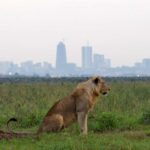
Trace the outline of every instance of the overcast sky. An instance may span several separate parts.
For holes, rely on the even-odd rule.
[[[106,58],[111,58],[113,66],[127,65],[132,66],[135,62],[140,61],[144,58],[150,58],[150,0],[0,0],[0,61],[8,60],[9,61],[13,61],[17,63],[28,60],[33,60],[34,62],[43,61],[47,61],[55,65],[56,50],[56,46],[58,42],[64,39],[66,45],[68,62],[74,62],[80,66],[81,60],[81,46],[85,45],[88,40],[93,49],[94,53],[104,54]]]

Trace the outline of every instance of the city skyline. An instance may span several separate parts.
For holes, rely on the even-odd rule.
[[[95,74],[105,76],[150,76],[150,58],[145,58],[140,62],[136,62],[135,61],[134,66],[130,67],[131,66],[113,67],[111,65],[111,60],[105,57],[105,55],[101,54],[95,53],[93,47],[88,44],[82,46],[80,51],[81,53],[82,59],[81,57],[82,62],[82,66],[78,67],[74,62],[68,62],[67,55],[67,49],[65,44],[61,41],[57,44],[56,49],[56,64],[54,68],[50,63],[46,62],[47,61],[43,62],[34,63],[32,60],[23,62],[19,65],[16,64],[12,62],[6,61],[7,62],[0,61],[0,76],[10,75],[11,76],[17,75],[26,76],[43,76],[41,77],[50,76],[54,77],[69,76],[89,76]]]
[[[101,53],[95,53],[95,50],[91,44],[90,46],[88,41],[87,44],[83,46],[81,46],[80,50],[81,60],[81,64],[79,65],[72,61],[68,61],[68,50],[66,45],[64,41],[62,40],[63,41],[59,41],[55,47],[55,55],[56,57],[54,62],[50,63],[50,61],[42,60],[44,61],[35,61],[31,59],[29,59],[22,61],[19,63],[16,62],[11,60],[0,60],[0,62],[11,62],[15,64],[20,66],[22,63],[27,62],[32,62],[34,64],[47,62],[48,63],[54,68],[60,69],[62,66],[68,63],[72,63],[76,64],[77,67],[81,67],[86,69],[86,67],[83,61],[85,58],[83,57],[85,52],[83,51],[87,50],[88,52],[88,56],[87,60],[85,60],[87,64],[87,66],[91,66],[92,64],[97,65],[96,62],[93,61],[97,59],[97,58],[103,60],[107,61],[106,63],[110,65],[113,68],[117,67],[121,67],[125,66],[127,67],[131,67],[135,66],[140,63],[145,59],[150,59],[150,57],[148,57],[142,58],[142,59],[135,62],[134,62],[132,66],[128,65],[122,65],[116,66],[112,66],[112,61],[109,57],[105,58],[104,59],[105,55]],[[64,60],[61,62],[65,63],[63,65],[60,61],[58,65],[57,62],[58,64],[57,60]],[[50,55],[51,51],[50,53],[49,51],[49,57]],[[63,50],[63,52],[60,51]]]
[[[31,52],[33,51],[30,52],[34,54],[34,57],[31,57],[31,56],[27,58],[24,58],[22,61],[22,57],[20,60],[20,55],[16,55],[16,58],[7,59],[6,57],[2,57],[3,53],[3,50],[0,57],[0,61],[10,61],[15,63],[19,65],[23,62],[29,61],[33,61],[35,63],[41,62],[45,62],[45,61],[49,63],[54,67],[56,67],[56,44],[54,48],[52,49],[54,50],[46,50],[52,53],[49,55],[44,53],[44,50],[43,53],[38,53],[38,51],[34,52],[35,51]],[[69,49],[67,44],[67,52],[66,57],[68,58],[68,62],[72,62],[73,59],[73,61],[78,67],[82,67],[82,53],[80,53],[80,51],[82,48],[82,46],[79,46],[78,53],[78,61],[76,61],[74,55],[72,54],[70,54],[70,47]],[[126,63],[120,64],[122,63],[116,64],[114,64],[114,59],[113,60],[110,56],[109,59],[111,59],[111,63],[112,67],[116,67],[127,66],[131,67],[134,66],[135,63],[141,61],[145,58],[150,58],[150,55],[143,57],[140,56],[139,59],[132,60],[132,63]],[[95,49],[95,53],[102,54],[108,57],[109,56],[111,55],[107,54],[109,55],[105,55],[105,52],[104,54],[102,49],[101,51],[96,49]],[[120,59],[120,55],[117,54],[118,56],[115,60]],[[40,59],[35,58],[33,58],[37,56],[37,55],[41,57]],[[10,56],[14,56],[7,53],[8,58]],[[127,60],[130,59],[130,55],[127,59],[126,57]],[[1,48],[0,51],[1,53]],[[15,59],[17,58],[18,60]],[[85,41],[84,43],[86,43]],[[46,60],[45,58],[46,56]],[[91,47],[91,44],[90,45]],[[94,49],[94,46],[93,47]]]

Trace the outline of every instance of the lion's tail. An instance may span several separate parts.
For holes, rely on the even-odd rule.
[[[31,137],[32,136],[33,137],[37,135],[37,133],[33,133],[23,132],[13,132],[10,128],[9,126],[10,122],[17,122],[17,119],[15,118],[10,118],[7,122],[7,126],[8,132],[7,132],[0,130],[0,139],[9,139],[16,138],[27,137]]]
[[[15,118],[10,118],[7,122],[7,129],[9,132],[13,132],[10,128],[9,123],[13,121],[13,122],[17,122],[17,119]]]

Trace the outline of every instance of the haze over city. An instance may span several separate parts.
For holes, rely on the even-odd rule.
[[[68,62],[73,62],[80,66],[81,66],[81,47],[89,41],[90,44],[93,48],[95,53],[100,53],[111,59],[113,67],[126,65],[127,66],[133,66],[135,62],[141,61],[145,58],[150,58],[150,41],[149,43],[150,35],[150,8],[149,10],[150,2],[147,0],[112,0],[57,0],[53,1],[45,0],[44,1],[40,0],[7,0],[1,1],[0,8],[0,61],[11,61],[18,63],[29,60],[36,62],[41,62],[46,61],[55,66],[56,50],[56,46],[59,41],[63,40],[66,45]]]
[[[37,76],[44,77],[65,77],[86,76],[90,76],[94,74],[96,75],[109,76],[139,76],[137,77],[144,76],[150,76],[150,58],[145,58],[140,62],[136,62],[131,68],[130,66],[114,67],[111,66],[111,60],[105,57],[104,55],[96,53],[93,51],[93,47],[88,45],[89,44],[82,46],[81,53],[82,59],[81,57],[82,63],[81,67],[78,67],[75,63],[71,62],[72,63],[68,62],[67,55],[66,47],[64,43],[61,41],[57,44],[56,56],[56,60],[55,67],[54,67],[49,63],[45,61],[43,62],[34,63],[32,60],[23,62],[19,65],[11,61],[0,61],[0,77],[11,76],[30,76],[39,77]]]

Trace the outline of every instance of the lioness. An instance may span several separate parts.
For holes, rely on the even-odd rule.
[[[36,133],[14,132],[12,131],[7,132],[0,130],[0,139],[10,139],[16,137],[22,137],[39,135],[40,133],[47,132],[55,132],[67,127],[72,123],[76,121],[78,121],[80,128],[81,134],[87,134],[87,120],[89,111],[92,109],[96,102],[96,97],[98,97],[100,93],[104,95],[107,94],[110,89],[100,77],[93,77],[88,80],[84,82],[78,84],[74,91],[68,96],[58,101],[53,105],[44,118],[42,123]],[[8,128],[9,130],[9,123],[12,121],[18,121],[14,118],[10,118],[7,123]]]
[[[110,89],[100,77],[93,77],[88,80],[84,82],[78,84],[74,91],[68,96],[58,101],[53,105],[44,118],[42,123],[39,128],[37,132],[37,134],[39,134],[43,132],[55,132],[67,127],[71,124],[76,121],[78,121],[80,128],[81,135],[82,134],[87,134],[87,120],[89,111],[92,109],[95,104],[96,100],[96,97],[98,97],[100,93],[104,95],[107,94]]]

